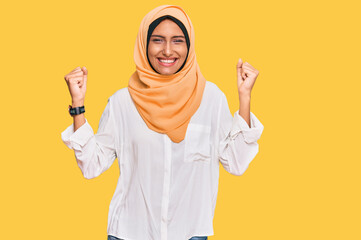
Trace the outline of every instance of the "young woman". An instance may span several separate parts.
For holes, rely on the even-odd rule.
[[[213,219],[218,189],[219,163],[231,174],[242,175],[258,152],[258,140],[262,134],[263,126],[250,109],[251,91],[259,72],[250,65],[239,60],[237,67],[240,108],[231,116],[225,94],[213,83],[205,80],[196,61],[194,31],[191,21],[182,8],[171,5],[163,5],[152,10],[142,20],[137,37],[134,52],[136,71],[131,75],[128,86],[118,90],[110,97],[101,118],[96,135],[84,115],[83,108],[88,72],[86,68],[77,68],[65,76],[72,99],[70,111],[74,121],[62,134],[62,139],[69,148],[74,150],[77,162],[85,178],[90,179],[96,177],[109,168],[117,157],[121,174],[109,208],[108,223],[108,239],[142,240],[205,240],[208,236],[213,235]]]

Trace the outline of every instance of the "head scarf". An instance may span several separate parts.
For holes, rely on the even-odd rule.
[[[150,11],[142,20],[136,40],[134,51],[134,59],[136,66],[136,71],[131,75],[128,85],[128,89],[132,99],[139,113],[148,127],[156,132],[167,134],[172,141],[178,143],[182,141],[185,137],[188,124],[200,105],[205,87],[206,81],[201,72],[197,62],[194,45],[195,39],[193,26],[190,19],[181,7],[172,5],[162,5]],[[147,42],[148,30],[152,22],[165,15],[169,15],[179,20],[185,27],[190,40],[190,45],[188,49],[188,55],[184,66],[177,72],[171,75],[163,75],[154,71],[147,58]]]

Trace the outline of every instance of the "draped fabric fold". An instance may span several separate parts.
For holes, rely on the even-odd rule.
[[[162,5],[150,11],[143,19],[140,26],[136,40],[134,51],[134,59],[136,66],[136,71],[131,75],[128,85],[128,89],[132,99],[139,113],[149,128],[157,132],[167,134],[172,141],[178,143],[184,139],[188,124],[191,118],[200,105],[205,87],[206,80],[202,74],[196,60],[196,56],[194,46],[195,39],[193,26],[188,16],[181,7],[173,5]],[[147,36],[149,25],[158,18],[165,15],[170,15],[176,18],[183,23],[187,31],[190,41],[188,57],[184,66],[180,71],[170,75],[163,75],[158,73],[153,70],[147,58]]]

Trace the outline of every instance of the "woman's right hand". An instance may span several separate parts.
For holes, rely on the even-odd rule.
[[[87,76],[88,72],[86,68],[86,67],[81,68],[77,67],[69,73],[68,74],[64,76],[64,78],[68,86],[69,91],[72,99],[72,107],[83,106],[84,104],[85,94],[86,90]]]

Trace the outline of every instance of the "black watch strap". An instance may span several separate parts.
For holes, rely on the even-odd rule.
[[[85,112],[85,108],[84,106],[72,108],[71,104],[70,106],[69,104],[69,114],[72,116],[81,114]]]

